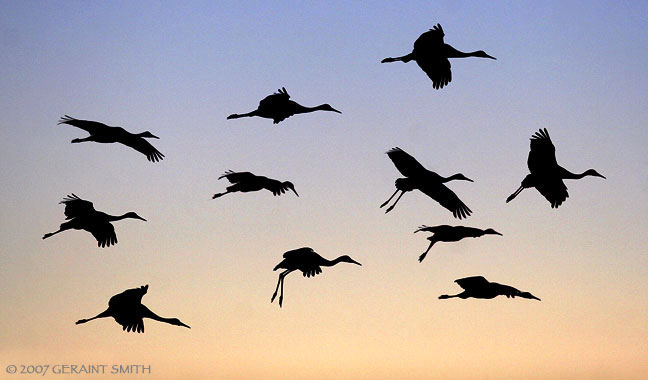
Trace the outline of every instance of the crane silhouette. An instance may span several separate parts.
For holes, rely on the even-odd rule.
[[[480,50],[472,52],[462,52],[443,42],[444,33],[440,23],[435,26],[421,35],[414,43],[414,47],[412,52],[404,56],[393,58],[385,58],[380,62],[385,63],[398,61],[407,62],[415,60],[419,67],[426,73],[433,83],[433,88],[438,89],[442,88],[452,81],[451,65],[448,58],[456,58],[475,57],[497,59]]]
[[[530,173],[522,180],[521,185],[516,191],[507,198],[507,203],[514,199],[523,189],[534,187],[550,202],[552,208],[557,208],[569,197],[566,186],[562,179],[580,179],[586,176],[593,176],[606,178],[593,169],[589,169],[582,173],[576,174],[569,171],[557,164],[555,153],[555,148],[546,129],[541,129],[532,136],[530,140],[530,151],[528,157],[527,163]]]
[[[107,309],[94,317],[87,319],[81,319],[76,322],[77,325],[85,323],[98,318],[112,317],[117,323],[121,325],[124,331],[142,333],[144,332],[144,327],[143,318],[147,318],[177,326],[190,327],[176,318],[167,318],[161,317],[154,313],[144,305],[141,302],[142,297],[147,293],[148,285],[137,288],[129,289],[110,298]]]
[[[322,272],[321,266],[330,267],[342,262],[350,263],[362,265],[346,255],[341,256],[331,261],[322,257],[310,247],[304,247],[297,249],[288,251],[283,254],[283,259],[273,270],[275,271],[281,268],[286,270],[279,274],[277,285],[271,300],[272,303],[276,297],[280,286],[281,286],[281,292],[279,298],[279,306],[282,307],[284,278],[290,273],[296,270],[300,270],[304,277],[312,277]]]
[[[214,199],[229,193],[238,192],[249,192],[258,191],[264,189],[271,191],[274,196],[281,195],[290,189],[298,196],[299,196],[291,182],[287,181],[283,182],[262,176],[258,176],[248,172],[234,172],[230,170],[225,172],[226,173],[217,179],[227,178],[232,185],[226,188],[226,192],[216,194],[211,198]]]
[[[510,286],[488,281],[483,276],[474,276],[455,280],[455,282],[465,290],[461,293],[454,295],[443,295],[439,296],[439,299],[446,299],[456,297],[464,299],[469,298],[491,299],[503,294],[506,298],[514,297],[512,298],[518,297],[530,299],[541,300],[528,292],[522,292],[515,288]]]
[[[242,114],[231,114],[226,119],[232,119],[257,116],[265,118],[273,119],[273,123],[276,124],[293,115],[318,111],[329,111],[342,113],[335,109],[328,104],[324,104],[313,107],[305,107],[291,100],[285,88],[281,88],[275,93],[266,97],[260,101],[257,109],[248,113]]]
[[[117,239],[114,228],[110,222],[121,220],[127,218],[146,220],[138,215],[134,212],[129,212],[119,216],[114,216],[95,210],[91,202],[80,198],[74,194],[70,194],[59,203],[65,205],[64,213],[68,221],[61,224],[59,230],[54,232],[45,234],[41,239],[44,239],[69,229],[84,230],[90,232],[96,239],[99,247],[107,247],[117,243]]]
[[[390,150],[386,153],[393,162],[399,172],[407,178],[398,178],[395,182],[396,190],[389,199],[380,206],[381,208],[388,204],[395,195],[400,191],[402,192],[393,204],[385,210],[386,213],[392,210],[396,204],[405,193],[412,190],[417,189],[433,199],[452,212],[455,218],[461,219],[469,216],[472,211],[458,198],[456,194],[446,187],[443,183],[453,180],[463,180],[473,182],[472,180],[459,173],[446,178],[426,169],[413,157],[401,149],[397,147]]]
[[[157,139],[159,138],[148,131],[136,134],[131,133],[120,127],[112,127],[99,122],[86,120],[80,120],[66,115],[59,120],[58,124],[66,124],[74,126],[87,131],[91,135],[85,138],[77,138],[72,140],[71,143],[77,143],[91,141],[101,143],[120,143],[132,148],[146,156],[149,161],[153,162],[157,162],[163,159],[164,155],[149,143],[145,138],[153,138]]]
[[[419,258],[419,262],[423,261],[429,251],[436,242],[455,242],[468,237],[476,238],[488,234],[493,234],[502,236],[502,234],[490,228],[483,230],[478,228],[461,226],[454,226],[444,225],[432,226],[432,227],[423,225],[416,230],[415,233],[423,231],[424,232],[431,232],[435,234],[427,238],[430,242],[429,246],[423,254]]]

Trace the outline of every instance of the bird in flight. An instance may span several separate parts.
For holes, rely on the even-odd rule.
[[[291,100],[285,88],[281,88],[275,93],[266,97],[260,101],[257,109],[248,113],[242,114],[231,114],[226,119],[233,119],[245,117],[259,116],[265,118],[273,119],[273,123],[276,124],[293,115],[318,111],[329,111],[342,113],[335,109],[328,104],[324,104],[313,107],[305,107]]]
[[[111,222],[121,220],[127,218],[132,218],[147,221],[134,212],[129,212],[119,216],[114,216],[95,210],[91,202],[80,198],[73,193],[62,200],[60,203],[65,205],[64,213],[67,221],[61,224],[59,230],[54,232],[45,234],[42,239],[48,238],[54,235],[69,229],[84,230],[91,233],[95,238],[99,247],[107,247],[117,243],[117,239],[114,228]]]
[[[304,277],[312,277],[322,272],[321,266],[330,267],[342,262],[350,263],[360,265],[362,265],[346,255],[341,256],[333,260],[328,260],[322,257],[311,248],[307,247],[303,247],[295,250],[288,251],[283,254],[283,260],[272,270],[286,269],[279,274],[278,282],[274,294],[272,295],[271,302],[276,298],[279,287],[281,287],[281,292],[279,298],[279,306],[282,307],[283,295],[283,290],[284,278],[293,271],[298,270],[302,272]]]
[[[502,236],[502,234],[491,228],[484,230],[478,228],[461,226],[454,226],[444,225],[432,226],[432,227],[423,225],[416,230],[415,233],[423,231],[424,232],[431,232],[435,234],[427,238],[430,242],[429,246],[423,254],[419,258],[419,262],[423,261],[429,251],[436,242],[455,242],[468,237],[476,238],[488,234],[493,234]]]
[[[295,195],[299,196],[292,182],[288,181],[283,182],[250,173],[251,172],[234,172],[229,170],[217,179],[225,178],[233,184],[232,186],[228,186],[225,192],[223,193],[214,194],[213,199],[220,197],[226,194],[233,193],[239,191],[243,193],[248,193],[252,191],[257,191],[265,189],[272,192],[274,196],[280,195],[291,189]]]
[[[131,133],[120,127],[112,127],[99,122],[86,120],[80,120],[66,115],[59,120],[58,124],[66,124],[74,126],[87,131],[91,135],[85,138],[77,138],[72,140],[71,143],[79,143],[89,141],[101,143],[120,143],[132,148],[146,156],[149,161],[153,162],[157,162],[163,159],[164,155],[149,143],[145,138],[153,138],[157,139],[159,138],[148,131],[136,134]]]
[[[507,198],[507,203],[514,199],[523,189],[534,187],[548,200],[552,208],[557,208],[569,197],[566,186],[562,179],[580,179],[586,176],[593,176],[606,178],[593,169],[589,169],[582,173],[576,174],[569,171],[558,165],[555,154],[555,148],[546,128],[541,129],[532,136],[530,140],[530,151],[528,157],[527,163],[530,173],[522,180],[521,185],[516,191]]]
[[[463,180],[473,182],[472,180],[459,173],[446,178],[426,169],[413,157],[401,149],[397,147],[390,150],[386,153],[398,170],[406,178],[398,178],[395,182],[396,190],[389,199],[380,206],[381,208],[387,205],[396,194],[400,191],[402,192],[393,204],[386,209],[386,213],[392,210],[396,204],[405,193],[415,189],[419,190],[436,201],[444,207],[452,212],[454,217],[460,219],[468,217],[472,211],[458,198],[456,194],[446,187],[443,183],[453,180]]]
[[[518,297],[530,299],[534,299],[540,301],[540,299],[527,292],[523,292],[513,287],[492,282],[487,281],[483,276],[474,276],[455,280],[455,282],[465,290],[461,293],[454,295],[443,295],[439,296],[439,299],[446,299],[456,297],[464,299],[469,298],[491,299],[503,294],[508,298],[514,297],[512,298]]]
[[[382,60],[382,63],[401,61],[405,63],[414,60],[433,82],[433,88],[438,89],[442,88],[450,83],[452,79],[451,66],[450,62],[447,58],[456,58],[475,57],[497,59],[480,50],[466,53],[457,50],[443,41],[444,33],[440,23],[421,35],[414,43],[414,47],[412,52],[404,56],[393,58],[386,58]]]
[[[173,325],[191,328],[176,318],[168,318],[160,317],[145,306],[141,302],[142,297],[147,293],[148,285],[137,288],[129,289],[110,298],[108,308],[94,317],[87,319],[81,319],[76,322],[77,325],[85,323],[98,318],[112,317],[117,323],[121,325],[124,331],[142,333],[144,332],[144,327],[143,318],[147,318]]]

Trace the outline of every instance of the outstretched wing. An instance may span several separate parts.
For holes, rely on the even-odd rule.
[[[291,108],[290,103],[295,103],[289,100],[290,96],[283,87],[277,92],[268,96],[260,101],[258,108],[259,113],[269,115],[264,117],[269,117],[273,119],[273,123],[276,124],[293,115],[295,113]]]
[[[436,185],[420,186],[419,189],[425,194],[435,200],[445,208],[451,211],[454,217],[459,219],[466,218],[470,215],[472,211],[459,199],[457,195],[443,184],[438,184]]]
[[[67,220],[77,217],[81,217],[91,215],[96,212],[93,206],[92,202],[81,199],[73,193],[72,194],[63,199],[60,203],[65,205],[64,213]]]
[[[416,62],[419,66],[433,82],[433,88],[438,89],[442,88],[446,85],[451,82],[452,78],[450,61],[442,54],[444,43],[443,39],[444,35],[443,29],[438,23],[430,30],[422,34],[414,43],[414,54]]]
[[[456,283],[462,288],[466,290],[483,288],[489,285],[489,283],[484,277],[480,276],[474,276],[455,280]]]
[[[102,123],[94,121],[76,119],[69,116],[70,115],[66,115],[59,120],[58,124],[66,124],[74,126],[84,130],[93,135],[97,134],[106,129],[110,127]]]
[[[413,157],[398,147],[394,147],[386,153],[392,161],[400,173],[407,177],[413,177],[427,175],[425,174],[430,173]]]
[[[91,223],[84,227],[85,230],[89,232],[94,236],[97,241],[99,247],[108,247],[117,243],[117,239],[115,231],[113,226],[110,222],[106,221],[97,222]]]
[[[546,128],[545,129],[541,129],[532,136],[530,140],[530,150],[527,162],[530,172],[534,174],[543,175],[548,172],[555,171],[558,166],[555,155],[555,147],[552,142]]]
[[[535,186],[538,191],[550,202],[552,208],[557,208],[569,197],[566,185],[564,184],[563,180],[557,177],[542,177],[543,181]]]
[[[133,308],[141,303],[142,297],[146,294],[148,289],[148,285],[144,285],[139,287],[126,290],[110,298],[109,303],[109,307],[124,308]]]
[[[305,259],[305,260],[311,257],[315,257],[319,256],[312,248],[308,247],[303,247],[301,248],[300,248],[288,251],[283,254],[283,258],[286,259],[292,259],[296,258]]]
[[[228,170],[221,176],[218,179],[226,178],[229,182],[235,184],[235,183],[251,181],[258,177],[257,176],[249,172],[234,172],[230,170]]]
[[[129,133],[130,136],[126,138],[122,138],[119,142],[134,149],[139,152],[145,155],[149,161],[153,162],[157,162],[163,159],[164,155],[160,152],[144,138]]]

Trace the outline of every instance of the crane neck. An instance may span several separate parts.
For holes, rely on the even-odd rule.
[[[479,55],[479,51],[469,52],[463,52],[458,50],[451,46],[446,44],[445,46],[446,54],[446,58],[459,58],[472,57],[476,57]]]

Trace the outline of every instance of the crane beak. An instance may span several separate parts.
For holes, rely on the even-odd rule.
[[[136,218],[146,222],[147,220],[139,216],[136,217]]]
[[[352,259],[351,258],[351,263],[357,264],[357,265],[361,266],[363,265],[358,262]]]
[[[293,188],[290,189],[295,193],[298,198],[299,196],[299,195],[295,189]]]
[[[180,326],[181,326],[191,329],[191,327],[181,322],[180,321]]]
[[[333,108],[331,108],[331,111],[338,113],[340,113],[341,115],[342,112]]]

